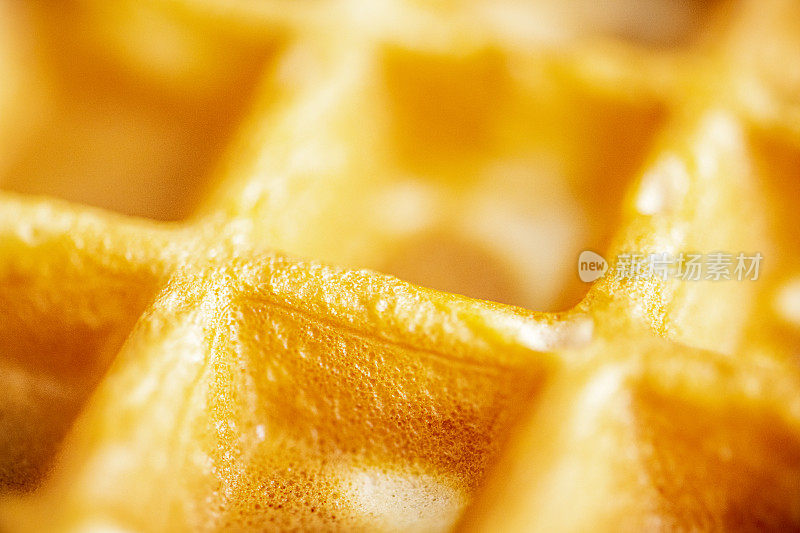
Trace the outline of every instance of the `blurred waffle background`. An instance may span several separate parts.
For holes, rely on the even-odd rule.
[[[293,206],[294,217],[270,241],[287,251],[355,267],[371,267],[423,285],[540,310],[563,310],[578,302],[587,287],[576,280],[574,262],[581,249],[604,250],[616,225],[623,191],[643,164],[655,134],[670,114],[669,93],[720,24],[731,24],[730,2],[671,1],[475,2],[285,2],[184,0],[96,2],[3,2],[0,185],[7,191],[48,195],[133,215],[175,222],[191,216],[228,165],[250,173],[235,137],[253,139],[258,120],[268,125],[279,120],[269,107],[316,76],[320,85],[355,74],[337,70],[365,70],[341,100],[341,124],[327,126],[334,131],[310,133],[306,159],[332,157],[335,150],[360,160],[322,173],[348,173],[347,179],[318,177],[319,187],[345,187],[352,192],[335,206]],[[304,172],[285,163],[261,172]],[[325,139],[335,134],[350,139],[343,148]],[[391,233],[392,251],[380,244]],[[313,147],[314,133],[325,147]],[[315,239],[300,236],[306,226]],[[346,67],[359,60],[369,65]]]

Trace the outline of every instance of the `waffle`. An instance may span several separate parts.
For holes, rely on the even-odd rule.
[[[310,2],[189,0],[77,0],[58,7],[4,2],[0,14],[0,359],[0,528],[9,531],[233,531],[254,530],[443,531],[800,530],[800,273],[796,207],[800,169],[800,4],[786,0],[738,2],[624,2],[599,8],[590,2]],[[630,269],[632,257],[681,256],[676,268],[687,270],[686,254],[718,259],[698,280]],[[764,258],[737,280],[736,257]],[[582,282],[575,265],[600,271],[593,282]]]

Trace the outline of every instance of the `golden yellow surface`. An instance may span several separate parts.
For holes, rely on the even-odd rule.
[[[800,530],[800,4],[792,1],[670,2],[375,1],[73,0],[56,4],[0,1],[0,477],[0,531],[673,531]],[[761,252],[765,261],[758,281],[691,281],[605,277],[590,285],[579,282],[575,262],[585,248],[611,259],[624,252]]]

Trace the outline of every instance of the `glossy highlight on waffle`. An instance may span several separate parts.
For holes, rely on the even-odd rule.
[[[791,0],[695,1],[538,2],[503,1],[70,0],[61,4],[0,2],[0,531],[786,531],[800,529],[800,6]],[[622,256],[687,253],[763,256],[757,280],[618,275]],[[607,274],[589,284],[580,281],[575,263],[586,249],[609,261]]]

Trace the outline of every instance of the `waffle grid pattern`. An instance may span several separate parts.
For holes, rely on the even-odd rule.
[[[142,85],[212,106],[237,87],[254,86],[252,102],[217,104],[234,126],[208,118],[208,129],[239,132],[209,145],[226,146],[217,163],[188,168],[210,179],[171,182],[167,203],[90,199],[142,217],[10,190],[0,195],[0,527],[9,531],[385,530],[389,531],[800,530],[800,327],[796,197],[800,165],[800,6],[790,1],[720,3],[692,27],[696,4],[650,13],[662,23],[616,26],[594,11],[599,29],[549,5],[485,2],[226,2],[187,0],[105,3],[77,1],[73,15],[100,36],[104,57]],[[587,286],[573,278],[575,253],[587,244],[611,260],[628,252],[760,252],[766,259],[757,282],[605,277]],[[0,186],[29,193],[65,190],[57,175],[32,192],[19,179]],[[0,118],[0,139],[31,114],[22,107]],[[256,56],[261,69],[258,82],[231,75]],[[11,80],[34,76],[13,59],[0,64]],[[29,166],[0,159],[0,171],[20,172]],[[173,24],[156,33],[151,23],[162,18]],[[171,54],[146,48],[156,40]]]

